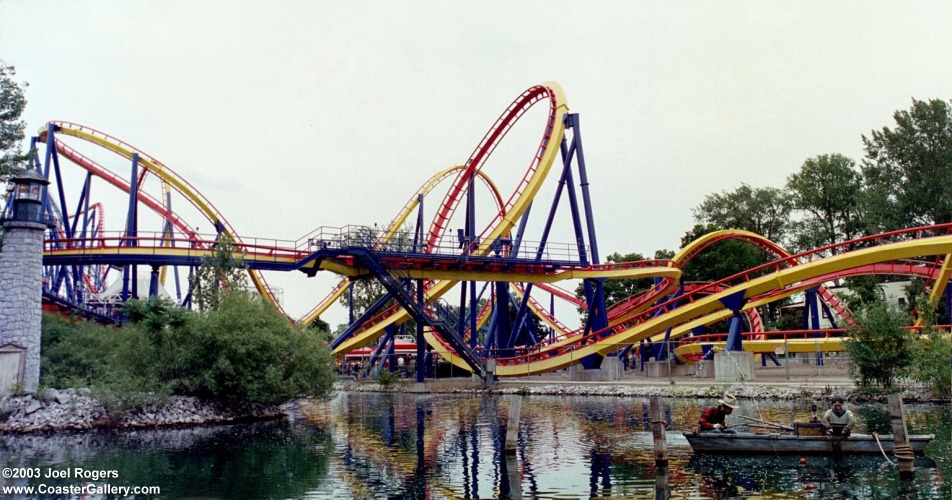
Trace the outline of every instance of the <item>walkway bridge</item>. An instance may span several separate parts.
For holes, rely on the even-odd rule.
[[[626,355],[632,346],[665,344],[696,335],[703,326],[728,319],[732,327],[723,345],[729,350],[778,341],[765,333],[758,307],[801,293],[814,298],[805,327],[816,332],[819,306],[848,326],[852,314],[824,285],[831,280],[861,274],[911,275],[923,279],[933,302],[947,298],[952,242],[949,225],[886,233],[792,255],[775,243],[753,233],[733,230],[713,232],[684,247],[673,259],[600,264],[590,183],[582,145],[579,115],[570,113],[562,88],[551,82],[528,88],[505,109],[465,161],[439,171],[414,192],[389,224],[378,230],[360,226],[321,227],[294,241],[242,237],[206,197],[174,170],[151,155],[111,135],[74,123],[53,120],[32,139],[33,167],[51,183],[44,197],[44,210],[53,221],[44,248],[44,295],[49,302],[94,314],[108,285],[123,280],[121,299],[137,296],[137,267],[150,269],[149,294],[174,286],[169,295],[183,307],[191,307],[191,292],[180,284],[227,237],[242,257],[256,291],[282,309],[263,273],[297,271],[309,277],[326,270],[342,278],[299,322],[310,324],[343,298],[355,280],[378,279],[387,293],[361,314],[351,314],[350,325],[330,344],[337,356],[371,344],[382,355],[406,322],[414,319],[421,359],[426,346],[459,366],[484,376],[486,359],[494,359],[496,376],[524,376],[579,365],[596,368],[604,356]],[[681,272],[698,253],[723,240],[739,241],[761,250],[772,262],[710,284],[682,282]],[[512,158],[492,159],[517,122],[541,117],[541,129],[524,171],[502,189],[490,174],[501,168],[512,171]],[[652,285],[610,307],[605,304],[604,285],[607,280],[647,278]],[[558,227],[571,232],[575,242],[562,246],[549,240]],[[823,338],[824,348],[841,349],[841,338]],[[106,163],[120,163],[129,173],[119,174]],[[198,233],[198,224],[214,229],[211,235]],[[584,322],[576,328],[577,310],[585,311]],[[556,301],[569,305],[556,314]],[[529,218],[533,207],[541,218]]]

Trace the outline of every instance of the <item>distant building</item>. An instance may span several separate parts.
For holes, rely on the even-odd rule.
[[[912,281],[901,281],[881,283],[879,286],[883,293],[887,303],[893,306],[902,308],[906,307],[907,301],[906,289]],[[786,316],[794,316],[801,319],[803,315],[805,293],[793,295],[800,300],[784,306],[781,309],[781,315]],[[825,309],[818,303],[818,310],[820,313],[820,329],[833,328],[831,320]],[[828,289],[838,296],[849,295],[853,292],[844,286],[835,286],[833,282],[826,283]],[[841,318],[836,317],[835,321],[838,327],[842,328],[845,327]],[[817,295],[817,301],[821,300]]]

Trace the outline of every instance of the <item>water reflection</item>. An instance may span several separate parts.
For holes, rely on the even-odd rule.
[[[776,494],[804,492],[810,492],[811,496],[822,498],[884,498],[897,495],[903,489],[903,482],[888,479],[897,475],[896,471],[883,457],[871,456],[845,456],[840,458],[817,456],[808,457],[803,464],[797,456],[766,456],[762,457],[695,455],[690,460],[686,468],[700,477],[702,482],[701,491],[712,498],[724,498],[745,493]],[[931,458],[920,457],[915,460],[919,473],[926,477],[935,472],[936,464]],[[924,498],[929,498],[931,487],[926,487],[922,492]],[[940,495],[938,489],[931,494]]]
[[[647,401],[641,398],[581,397],[534,397],[523,399],[516,455],[504,454],[508,400],[483,396],[341,393],[329,401],[308,405],[288,421],[182,429],[27,436],[0,436],[0,464],[6,467],[31,466],[80,467],[120,471],[116,485],[161,485],[165,497],[268,498],[661,498],[715,498],[737,496],[797,497],[803,494],[817,498],[900,497],[911,492],[921,498],[949,498],[951,416],[946,405],[906,405],[910,433],[936,432],[937,438],[926,454],[933,460],[918,458],[915,481],[903,483],[881,456],[832,458],[810,457],[801,465],[798,457],[694,456],[680,432],[694,427],[704,401],[665,399],[663,417],[668,426],[669,467],[655,467]],[[809,404],[748,401],[734,412],[783,423],[809,418]],[[854,408],[862,431],[882,425],[883,409],[873,405]]]
[[[897,493],[903,486],[893,478],[878,482],[867,477],[885,462],[881,457],[850,457],[834,462],[817,456],[801,467],[797,457],[695,457],[678,431],[693,428],[704,400],[667,400],[663,416],[669,427],[670,468],[655,468],[646,400],[638,399],[569,397],[533,397],[523,402],[517,456],[506,458],[503,447],[508,406],[507,400],[481,397],[350,394],[328,403],[319,413],[344,417],[310,420],[316,425],[331,425],[337,439],[360,444],[363,455],[388,458],[374,463],[345,464],[380,496],[416,498],[549,498],[576,497],[675,498],[684,496],[714,498],[758,492],[786,496],[806,489],[839,496],[841,491],[867,490],[872,494]],[[773,421],[805,420],[810,417],[809,404],[749,402],[738,412]],[[933,484],[918,490],[940,497],[949,489],[929,459],[917,461],[920,482]],[[396,469],[395,464],[416,463],[414,470],[404,470],[404,481],[379,481],[380,471]],[[908,408],[915,424],[931,419],[920,414],[943,414],[940,407],[923,412]],[[877,411],[869,411],[871,425],[879,425]],[[860,410],[861,427],[867,425]],[[891,478],[893,470],[879,475]]]
[[[79,467],[89,470],[118,471],[118,478],[107,481],[116,486],[161,486],[163,497],[209,497],[232,498],[300,497],[327,481],[328,459],[332,451],[332,440],[326,429],[309,426],[294,426],[287,422],[272,421],[252,424],[157,430],[77,433],[25,436],[7,435],[0,437],[0,463],[5,467],[33,467],[63,469]],[[76,479],[36,479],[21,484],[7,481],[7,485],[43,484],[60,486],[77,485]]]

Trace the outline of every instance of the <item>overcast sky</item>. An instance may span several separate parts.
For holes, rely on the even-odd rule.
[[[526,88],[552,79],[563,86],[571,111],[580,115],[601,254],[676,250],[693,223],[691,212],[707,194],[734,189],[743,182],[756,187],[780,187],[808,156],[838,152],[859,160],[863,155],[861,135],[893,123],[891,115],[915,99],[952,98],[952,4],[945,2],[429,2],[0,0],[0,60],[17,68],[17,80],[29,82],[25,119],[31,134],[48,120],[68,120],[93,127],[134,144],[177,171],[214,203],[241,235],[295,240],[318,226],[387,223],[431,173],[464,161],[504,108]],[[300,316],[327,291],[281,278],[289,313]],[[529,150],[537,144],[541,123],[528,125]],[[528,162],[514,154],[512,170],[522,171]]]

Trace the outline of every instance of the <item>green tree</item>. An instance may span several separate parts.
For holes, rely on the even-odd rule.
[[[776,242],[782,242],[786,237],[792,205],[788,195],[784,191],[774,188],[753,188],[743,182],[735,191],[708,195],[702,203],[693,210],[695,221],[700,224],[710,226],[716,229],[736,229],[754,232]]]
[[[358,317],[366,311],[383,296],[387,292],[384,286],[377,279],[370,278],[366,279],[354,280],[350,284],[351,289],[344,293],[339,300],[340,305],[346,308],[350,308],[353,300],[353,306],[354,318]]]
[[[906,313],[890,306],[884,302],[880,301],[868,305],[854,316],[856,322],[849,327],[850,337],[844,342],[851,359],[853,376],[860,386],[866,388],[876,386],[888,391],[893,389],[898,378],[908,374],[913,363],[915,340],[910,332],[902,327],[909,323],[909,318]]]
[[[171,341],[167,338],[169,332],[178,330],[184,327],[189,317],[187,311],[176,306],[169,298],[151,298],[147,300],[130,300],[123,304],[123,313],[127,321],[135,324],[139,324],[162,345],[166,345]]]
[[[412,250],[413,244],[413,233],[408,225],[395,232],[385,244],[378,241],[381,232],[376,229],[376,224],[374,228],[361,226],[353,228],[344,236],[343,246],[351,245],[366,248],[372,248],[379,252],[408,252]],[[373,277],[367,277],[363,279],[354,280],[349,284],[352,288],[339,297],[339,304],[348,309],[352,306],[355,320],[364,313],[383,296],[388,292],[380,281]],[[416,326],[415,320],[409,318],[404,324],[405,332],[415,332]],[[394,299],[390,299],[381,310],[385,310],[398,302]],[[334,332],[339,333],[346,329],[349,324],[340,324]]]
[[[215,244],[211,255],[204,258],[202,264],[194,274],[189,277],[190,289],[199,309],[205,311],[217,309],[221,304],[226,290],[244,290],[248,288],[248,281],[247,268],[231,237],[226,234],[221,234]]]
[[[339,302],[342,306],[348,308],[352,307],[355,319],[360,316],[382,297],[387,293],[386,289],[379,280],[370,278],[351,281],[350,285],[351,289],[346,292],[340,297]],[[352,245],[367,248],[375,248],[383,250],[410,248],[412,240],[409,231],[405,229],[397,232],[384,247],[378,242],[379,232],[369,227],[360,226],[351,229],[344,237],[344,245]]]
[[[804,216],[794,227],[792,238],[794,242],[794,247],[802,250],[820,247],[856,238],[860,235],[861,222],[858,210],[859,196],[862,186],[862,177],[852,159],[839,154],[827,154],[808,159],[802,165],[800,171],[789,176],[787,180],[787,188],[793,207]]]
[[[248,292],[236,291],[225,295],[218,309],[197,319],[189,341],[185,363],[187,378],[178,380],[176,388],[183,393],[227,404],[253,403],[275,405],[300,397],[323,397],[330,393],[334,377],[331,356],[320,335],[310,330],[298,330],[273,306]]]
[[[41,352],[41,385],[54,388],[87,387],[101,386],[117,377],[113,369],[113,354],[120,343],[126,342],[117,328],[107,327],[81,319],[68,317],[57,313],[43,312],[42,319]]]
[[[639,279],[614,279],[605,281],[603,287],[605,295],[606,306],[610,307],[627,298],[647,290],[654,285],[654,280],[650,278],[643,278]],[[632,253],[623,255],[616,252],[606,257],[605,264],[646,260],[642,254],[638,253]],[[580,285],[576,292],[577,297],[584,298],[584,291]]]
[[[880,130],[873,130],[869,137],[863,136],[866,154],[861,166],[865,183],[862,201],[865,206],[867,231],[873,233],[915,226],[952,222],[952,186],[942,180],[952,176],[952,104],[938,99],[923,101],[913,99],[911,109],[894,112],[895,128],[884,127]]]
[[[201,314],[180,310],[173,303],[160,301],[140,302],[127,307],[128,314],[127,334],[138,340],[136,350],[125,352],[121,360],[131,373],[146,374],[171,394],[193,396],[227,405],[250,403],[272,405],[300,397],[323,397],[330,393],[334,379],[331,356],[323,336],[314,330],[296,328],[272,305],[262,300],[257,294],[244,290],[230,290],[220,294],[218,306]]]
[[[758,248],[745,242],[734,240],[722,240],[712,244],[691,259],[683,268],[683,281],[718,281],[729,276],[748,270],[774,259]],[[681,242],[682,248],[699,238],[720,228],[710,225],[695,225],[693,229],[683,236]]]
[[[936,319],[936,307],[928,301],[928,297],[924,294],[918,294],[915,301],[916,309],[923,328],[916,340],[916,355],[914,359],[914,377],[920,382],[925,384],[936,397],[946,399],[952,398],[952,338],[935,327]]]
[[[24,91],[28,83],[18,83],[13,79],[16,73],[14,67],[0,63],[0,182],[6,183],[9,176],[23,169],[28,156],[23,152],[22,145],[24,138],[25,122],[21,118],[27,102]]]
[[[650,278],[642,278],[638,279],[617,279],[605,280],[603,286],[605,297],[606,307],[610,308],[626,299],[649,289],[654,285],[654,280]],[[607,256],[604,260],[604,264],[647,260],[641,253],[621,254],[616,252]],[[654,259],[671,259],[676,252],[662,249],[655,252]],[[575,296],[585,301],[584,284],[580,282],[575,289]],[[577,308],[584,324],[587,317],[587,309]]]
[[[665,249],[660,249],[655,251],[654,258],[657,259],[672,259],[676,255],[676,251]]]
[[[326,342],[330,342],[333,338],[330,327],[329,323],[326,322],[317,317],[307,326],[317,334],[321,336],[326,339]]]

